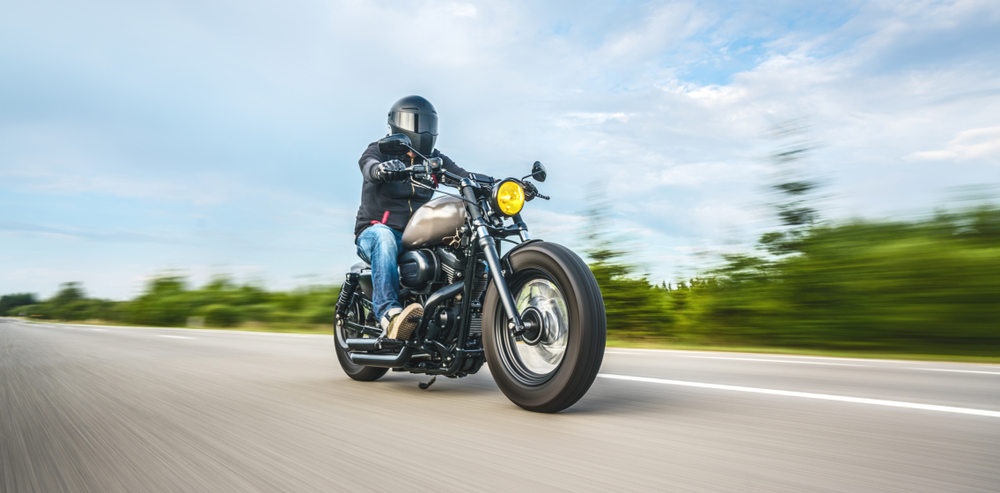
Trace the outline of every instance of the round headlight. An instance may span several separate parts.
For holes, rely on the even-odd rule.
[[[496,211],[506,216],[512,216],[520,212],[523,207],[525,200],[525,195],[522,186],[515,180],[509,179],[503,181],[494,188],[493,200]]]

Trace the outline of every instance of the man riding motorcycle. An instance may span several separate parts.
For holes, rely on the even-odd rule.
[[[390,339],[408,339],[423,314],[422,306],[415,303],[403,308],[399,301],[399,278],[397,258],[402,251],[401,234],[414,211],[431,199],[433,191],[411,184],[409,175],[404,173],[405,167],[420,163],[424,160],[412,152],[402,155],[384,155],[379,150],[378,143],[374,142],[369,145],[359,160],[360,169],[364,180],[361,201],[355,225],[356,242],[358,255],[372,266],[373,306],[385,336]],[[405,134],[421,155],[442,159],[444,169],[460,177],[468,177],[469,173],[435,148],[438,118],[434,106],[424,98],[416,95],[402,98],[393,105],[387,115],[390,134]],[[435,189],[438,184],[433,177],[415,179]]]

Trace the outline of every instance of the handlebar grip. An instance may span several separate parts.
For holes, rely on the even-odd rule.
[[[406,169],[407,172],[413,174],[437,174],[443,171],[443,163],[441,158],[430,158],[421,164],[414,164]]]

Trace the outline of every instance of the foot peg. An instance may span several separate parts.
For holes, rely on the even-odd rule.
[[[419,388],[423,390],[427,390],[436,380],[436,376],[433,376],[431,380],[429,382],[425,383],[419,383]]]

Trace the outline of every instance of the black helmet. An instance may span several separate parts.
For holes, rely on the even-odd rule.
[[[429,157],[434,148],[438,133],[437,128],[437,116],[436,111],[432,104],[423,97],[414,95],[402,98],[393,105],[388,114],[388,123],[391,135],[401,133],[409,137],[413,146],[420,154]]]

